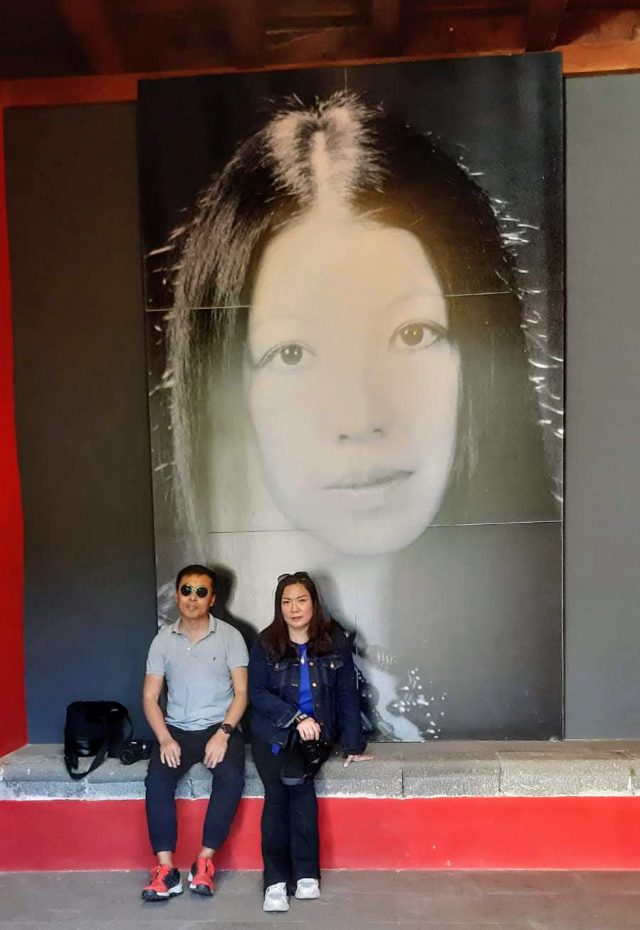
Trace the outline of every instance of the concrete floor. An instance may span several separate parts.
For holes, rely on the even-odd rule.
[[[356,872],[334,871],[325,873],[321,900],[306,902],[292,901],[289,913],[266,915],[261,910],[261,876],[255,872],[229,872],[218,875],[216,896],[212,899],[201,898],[187,892],[166,902],[145,905],[138,896],[147,876],[137,872],[0,873],[0,930],[161,930],[252,930],[269,925],[296,930],[389,930],[392,926],[410,930],[629,930],[640,927],[640,872]]]

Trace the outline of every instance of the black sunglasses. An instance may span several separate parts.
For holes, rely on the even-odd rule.
[[[179,590],[181,595],[188,598],[194,591],[198,598],[204,599],[210,595],[210,591],[206,586],[202,585],[195,587],[190,584],[184,583]]]
[[[298,571],[293,573],[285,573],[278,576],[277,581],[278,584],[282,582],[284,579],[288,579],[299,580],[303,579],[311,581],[312,580],[310,576],[307,572],[303,571]]]

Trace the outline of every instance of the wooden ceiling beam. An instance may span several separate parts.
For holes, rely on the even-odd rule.
[[[70,32],[77,40],[86,56],[89,66],[95,74],[106,74],[121,73],[127,70],[122,54],[112,28],[109,16],[106,9],[104,0],[57,0],[58,8],[64,19]]]
[[[249,65],[261,62],[264,56],[265,42],[265,24],[262,0],[219,0],[219,7],[225,18],[230,46],[234,62],[239,65]]]
[[[125,73],[182,74],[197,72],[228,72],[239,68],[270,69],[391,60],[408,60],[508,53],[554,47],[563,53],[566,73],[599,73],[619,70],[640,71],[640,9],[613,7],[605,0],[514,0],[287,0],[38,0],[49,7],[56,29],[49,42],[60,42],[62,23],[77,43],[77,51],[65,36],[63,53],[67,55],[67,73],[83,68],[100,76]],[[33,30],[34,42],[29,46],[30,33],[26,32],[21,47],[0,42],[0,68],[20,79],[48,73],[64,73],[64,60],[43,55],[43,34]],[[402,45],[397,50],[383,44],[387,38]],[[87,62],[77,61],[80,48]],[[31,0],[15,0],[26,6]]]
[[[640,41],[613,41],[600,43],[578,43],[559,47],[558,51],[562,51],[563,59],[563,68],[565,75],[582,75],[607,74],[625,72],[631,73],[640,72]]]
[[[381,53],[391,54],[398,53],[401,45],[400,34],[401,0],[371,0],[371,28],[375,45]]]
[[[378,36],[388,38],[394,36],[398,31],[400,23],[401,0],[371,0],[371,22],[374,33]]]
[[[558,36],[567,5],[567,0],[529,0],[525,25],[525,51],[550,51],[557,43]]]
[[[522,16],[516,13],[488,18],[483,13],[454,17],[448,15],[438,16],[434,15],[420,23],[408,23],[403,55],[428,58],[463,57],[474,55],[509,54],[523,51],[523,33]]]

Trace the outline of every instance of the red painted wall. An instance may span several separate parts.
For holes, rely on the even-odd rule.
[[[620,797],[504,798],[466,798],[398,799],[320,798],[321,857],[323,868],[380,869],[640,869],[640,798]],[[0,802],[0,871],[53,870],[144,869],[153,864],[142,801],[68,801]],[[242,799],[231,835],[217,860],[221,868],[261,869],[260,844],[261,799]],[[175,861],[180,868],[188,867],[201,843],[201,830],[207,801],[178,801],[180,837]],[[37,840],[37,856],[33,852],[34,836]]]
[[[4,128],[3,111],[0,105],[0,589],[2,593],[2,621],[0,625],[0,677],[4,710],[0,727],[0,756],[28,742],[25,699],[23,624],[23,529],[14,414],[13,373],[13,353],[8,234],[6,215],[6,192],[4,168]]]

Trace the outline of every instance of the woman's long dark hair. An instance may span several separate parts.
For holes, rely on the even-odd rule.
[[[300,584],[308,591],[312,602],[313,612],[309,630],[308,649],[312,654],[319,655],[330,653],[334,646],[334,639],[338,626],[330,617],[323,606],[314,580],[305,572],[297,572],[281,576],[277,583],[274,600],[274,620],[261,634],[268,653],[272,658],[278,660],[289,654],[293,656],[296,652],[290,641],[288,629],[282,610],[282,599],[285,588],[290,585]]]
[[[254,276],[267,243],[282,229],[313,206],[320,184],[313,159],[320,138],[329,168],[321,181],[332,186],[353,212],[380,224],[407,229],[420,240],[439,280],[447,304],[450,340],[460,352],[461,372],[456,448],[448,486],[434,523],[513,519],[514,508],[521,520],[539,517],[541,501],[551,517],[554,513],[539,423],[541,418],[531,377],[515,258],[490,199],[461,166],[426,135],[417,132],[353,94],[341,93],[307,107],[294,100],[274,115],[260,131],[247,140],[199,198],[193,221],[177,235],[174,244],[179,253],[168,339],[168,378],[172,384],[171,420],[179,511],[190,531],[199,526],[200,464],[207,442],[202,426],[211,366],[241,366]],[[544,392],[539,369],[535,389]]]

